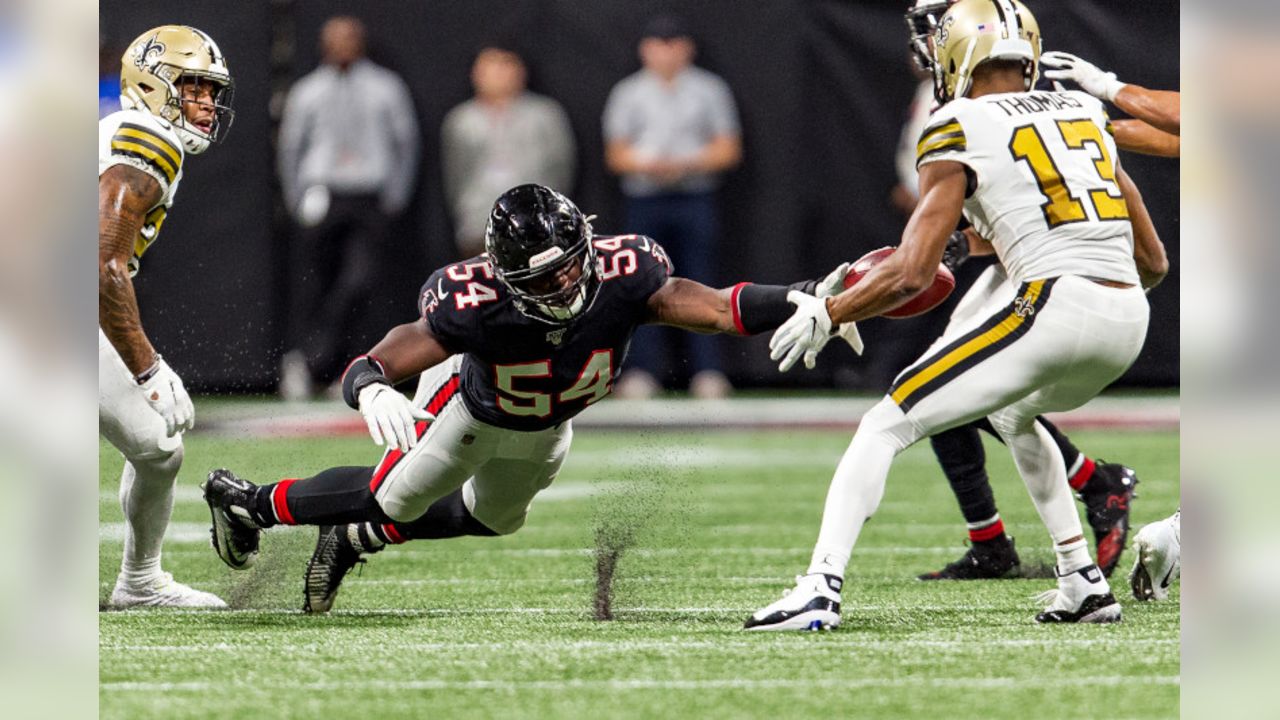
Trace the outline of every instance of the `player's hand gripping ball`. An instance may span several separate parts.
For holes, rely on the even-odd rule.
[[[940,304],[951,294],[955,286],[955,278],[951,271],[940,263],[930,286],[904,304],[890,311],[883,313],[884,317],[899,319],[913,317],[931,310]],[[875,266],[893,254],[897,248],[891,247],[884,247],[866,254],[853,263],[844,279],[844,285],[846,289],[857,283]]]

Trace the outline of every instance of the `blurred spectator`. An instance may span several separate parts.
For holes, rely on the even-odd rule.
[[[907,114],[907,118],[900,135],[894,162],[899,183],[891,191],[891,200],[895,207],[907,218],[913,213],[918,202],[918,175],[915,163],[917,155],[917,144],[933,109],[937,106],[932,79],[928,74],[913,62],[912,67],[915,76],[920,80]]]
[[[643,69],[616,84],[606,104],[603,121],[608,169],[622,177],[622,189],[626,199],[625,228],[657,239],[671,255],[675,269],[682,276],[713,285],[718,221],[714,193],[722,173],[740,164],[742,152],[740,128],[733,96],[722,78],[693,65],[696,47],[683,21],[671,16],[660,16],[648,22],[638,48]],[[620,380],[616,392],[623,397],[646,397],[660,387],[655,377],[671,338],[668,329],[644,327],[631,347],[629,369]],[[704,335],[682,334],[689,341],[690,390],[698,397],[720,397],[732,391],[721,369],[715,339]]]
[[[575,144],[571,126],[563,109],[555,100],[526,91],[527,69],[520,55],[504,42],[485,45],[476,56],[470,76],[476,96],[452,109],[444,120],[442,132],[444,187],[453,217],[458,251],[463,258],[483,253],[485,227],[494,200],[506,190],[526,182],[547,185],[565,194],[571,193],[575,161]]]
[[[382,269],[388,223],[409,203],[416,176],[419,138],[414,108],[406,85],[398,75],[365,59],[365,28],[357,18],[342,16],[328,19],[321,32],[323,64],[297,82],[288,95],[280,127],[278,163],[286,206],[298,226],[292,259],[292,274],[289,350],[282,359],[280,392],[287,400],[309,397],[313,378],[326,381],[337,376],[346,357],[363,349],[346,345],[363,341],[351,333]]]

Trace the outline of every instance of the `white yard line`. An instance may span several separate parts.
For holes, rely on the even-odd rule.
[[[255,692],[296,690],[311,691],[356,691],[372,689],[393,691],[416,690],[447,690],[558,691],[579,689],[614,690],[696,690],[830,687],[841,689],[870,688],[1053,689],[1069,686],[1180,685],[1180,675],[1117,676],[1113,675],[1060,677],[990,678],[986,677],[804,678],[745,679],[735,678],[693,680],[665,679],[639,679],[539,681],[481,680],[458,681],[432,680],[292,683],[266,683],[255,681],[249,685]],[[99,685],[99,690],[117,692],[224,691],[235,684],[205,682],[106,682]]]

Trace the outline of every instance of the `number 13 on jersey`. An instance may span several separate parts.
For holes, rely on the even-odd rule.
[[[1037,127],[1033,124],[1020,126],[1014,132],[1008,147],[1016,160],[1025,161],[1032,171],[1042,193],[1047,200],[1042,207],[1046,221],[1051,228],[1065,224],[1089,220],[1084,203],[1092,205],[1097,219],[1103,221],[1128,219],[1129,213],[1116,181],[1116,171],[1099,126],[1091,120],[1057,120],[1056,128],[1068,149],[1092,153],[1090,147],[1097,149],[1098,156],[1093,158],[1095,171],[1102,184],[1084,188],[1086,194],[1082,197],[1073,194],[1066,184],[1058,164],[1050,153]]]

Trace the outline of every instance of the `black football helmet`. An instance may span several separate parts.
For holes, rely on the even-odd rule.
[[[595,300],[600,284],[590,222],[572,201],[560,193],[538,184],[524,184],[506,191],[495,202],[487,224],[485,239],[486,251],[493,264],[496,278],[511,292],[516,308],[528,317],[556,325],[567,324],[586,312]],[[567,285],[559,286],[552,281],[574,263],[581,269],[577,278]]]

